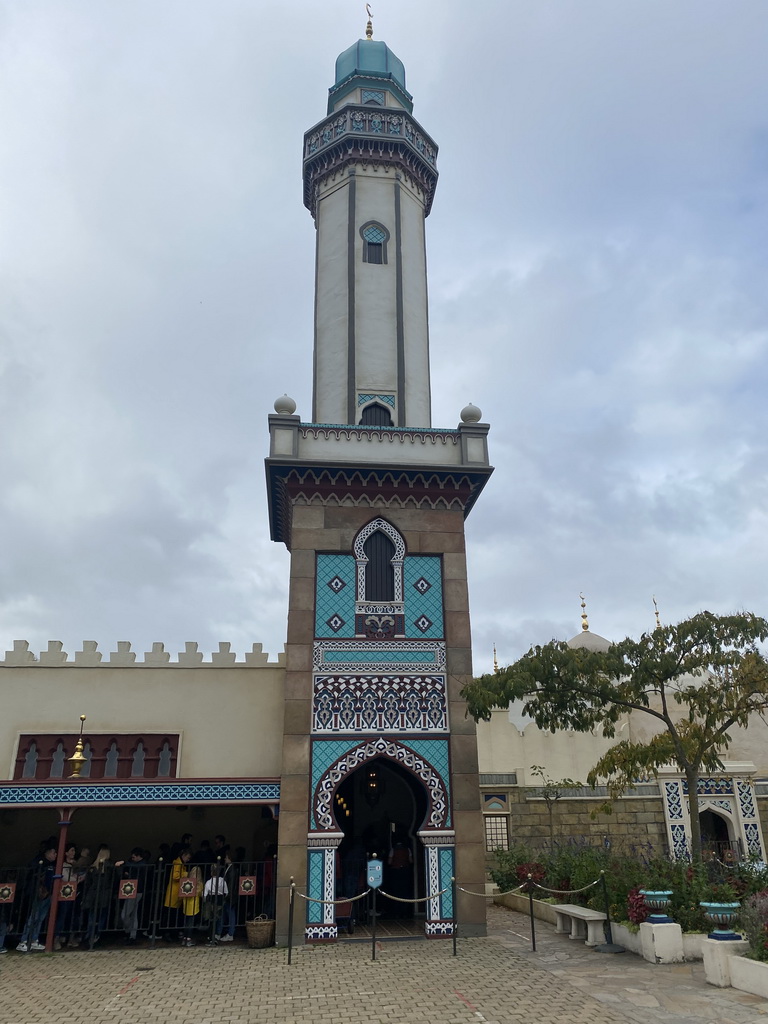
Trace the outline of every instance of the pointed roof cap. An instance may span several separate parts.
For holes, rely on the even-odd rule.
[[[405,67],[403,63],[382,40],[361,39],[340,54],[336,60],[335,71],[335,85],[339,85],[344,79],[353,74],[372,74],[376,76],[390,76],[406,91]]]

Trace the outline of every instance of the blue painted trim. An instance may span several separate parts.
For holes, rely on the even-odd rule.
[[[223,782],[219,783],[171,782],[138,782],[107,784],[74,782],[67,785],[0,785],[0,805],[63,805],[141,803],[163,803],[178,804],[228,802],[279,802],[281,785],[277,782]]]

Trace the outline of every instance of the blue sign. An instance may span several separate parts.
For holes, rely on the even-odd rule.
[[[367,883],[370,888],[377,889],[381,887],[382,881],[383,866],[381,861],[377,859],[371,859],[367,865]]]

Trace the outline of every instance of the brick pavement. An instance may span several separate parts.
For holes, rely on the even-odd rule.
[[[491,938],[459,940],[459,957],[452,958],[450,941],[383,943],[376,962],[371,962],[369,944],[296,948],[292,965],[288,967],[286,950],[249,950],[243,947],[122,949],[52,954],[7,954],[0,961],[0,1024],[287,1024],[535,1024],[741,1024],[768,1023],[768,1002],[749,995],[706,987],[696,965],[652,966],[628,954],[604,956],[555,934],[549,926],[539,928],[539,952],[530,952],[525,918],[499,908],[489,908]]]

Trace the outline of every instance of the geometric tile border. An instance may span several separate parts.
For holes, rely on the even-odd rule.
[[[10,785],[0,783],[0,805],[24,806],[137,803],[151,804],[160,803],[180,804],[185,803],[235,802],[278,802],[280,797],[280,783],[275,781],[263,782],[199,782],[89,784],[82,782],[56,785],[16,784]]]

